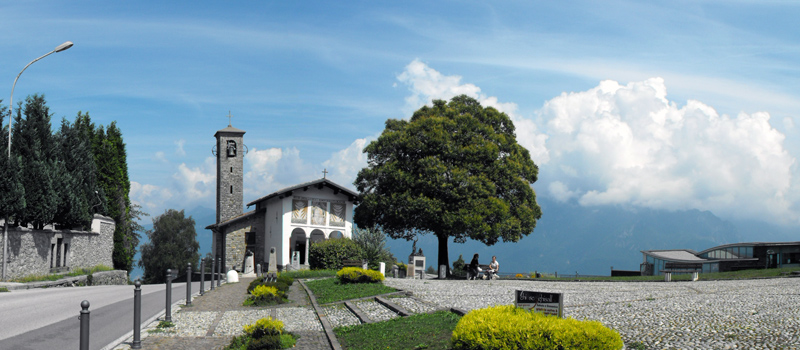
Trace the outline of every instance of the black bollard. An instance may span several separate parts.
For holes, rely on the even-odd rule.
[[[171,305],[172,279],[171,277],[172,273],[171,269],[167,269],[166,276],[166,312],[164,321],[168,322],[172,322],[171,315]]]
[[[204,259],[201,259],[200,270],[201,274],[200,289],[199,295],[204,295],[204,291],[205,269]]]
[[[216,275],[215,277],[216,265],[214,260],[212,257],[211,264],[211,285],[210,289],[213,290],[215,289],[215,281]]]
[[[89,350],[90,317],[90,313],[89,308],[90,304],[86,299],[80,303],[82,309],[80,312],[80,350]]]
[[[222,270],[222,262],[221,258],[218,258],[218,272],[220,275],[218,276],[217,283],[218,288],[221,284],[221,279],[222,279],[224,275],[222,275],[223,271]]]
[[[131,349],[141,349],[141,335],[140,337],[141,329],[141,282],[137,279],[134,284],[135,285],[134,294],[134,304],[133,337],[133,341],[131,344]]]
[[[187,268],[187,272],[186,293],[186,306],[188,306],[192,305],[191,294],[191,287],[192,277],[191,279],[192,270],[191,263],[188,263]]]

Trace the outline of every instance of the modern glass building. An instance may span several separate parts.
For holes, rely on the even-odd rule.
[[[752,243],[737,243],[718,246],[699,252],[687,249],[677,250],[654,250],[642,251],[643,259],[640,269],[642,275],[662,275],[666,272],[681,273],[701,272],[701,273],[734,271],[747,269],[793,267],[800,267],[800,242],[754,242]]]

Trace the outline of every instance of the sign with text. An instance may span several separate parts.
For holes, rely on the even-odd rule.
[[[528,310],[556,316],[563,317],[563,295],[560,293],[550,293],[529,291],[515,290],[515,306]]]

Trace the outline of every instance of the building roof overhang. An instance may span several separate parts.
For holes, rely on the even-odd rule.
[[[358,197],[358,193],[355,192],[335,183],[328,179],[323,178],[285,188],[250,202],[246,205],[249,207],[276,197],[280,199],[294,195],[296,191],[309,189],[315,187],[319,189],[326,188],[331,188],[334,192],[334,194],[339,194],[341,193],[347,196],[349,201],[355,201]]]

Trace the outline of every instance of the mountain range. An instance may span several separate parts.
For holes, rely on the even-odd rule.
[[[479,253],[481,263],[488,264],[493,254],[497,256],[503,273],[528,273],[536,271],[551,273],[609,276],[612,267],[617,270],[638,270],[642,259],[641,250],[680,249],[691,249],[699,251],[723,244],[744,242],[797,241],[798,236],[796,228],[756,221],[724,220],[708,211],[691,210],[673,211],[613,206],[598,206],[586,207],[573,202],[561,202],[539,197],[538,202],[542,208],[543,215],[533,232],[515,243],[501,242],[489,247],[480,242],[468,240],[464,243],[449,242],[449,260],[451,264],[461,255],[467,264],[475,253]],[[211,232],[204,228],[215,222],[215,210],[203,207],[196,207],[184,213],[194,219],[201,256],[205,256],[211,250]],[[427,259],[428,266],[437,266],[438,239],[431,234],[419,236],[417,247],[422,249]],[[410,241],[387,239],[387,246],[398,260],[407,261],[412,245]],[[141,275],[142,271],[137,267],[131,275]],[[150,224],[144,225],[147,230],[153,228]],[[146,235],[141,242],[148,241]]]

